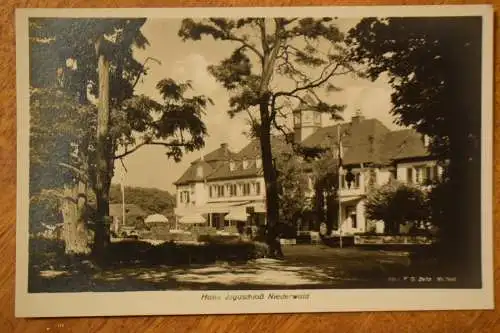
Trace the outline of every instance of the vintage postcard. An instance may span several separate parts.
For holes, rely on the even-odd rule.
[[[403,310],[490,309],[494,307],[492,243],[493,11],[491,6],[407,6],[401,7],[212,8],[170,9],[19,9],[16,14],[18,110],[18,146],[16,316],[37,317],[308,312]]]

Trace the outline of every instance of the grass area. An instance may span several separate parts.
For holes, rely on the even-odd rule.
[[[355,248],[334,248],[322,245],[303,245],[287,246],[283,248],[285,260],[275,260],[262,258],[265,250],[254,244],[237,242],[227,244],[216,242],[206,245],[164,243],[156,246],[141,241],[131,241],[115,243],[108,250],[108,258],[97,260],[93,258],[71,258],[64,256],[62,243],[35,242],[37,249],[30,253],[29,292],[135,291],[158,290],[226,290],[249,289],[368,288],[457,287],[457,284],[413,283],[404,278],[414,276],[437,276],[440,270],[432,260],[423,259],[429,256],[417,256],[413,252],[403,251],[371,250]]]

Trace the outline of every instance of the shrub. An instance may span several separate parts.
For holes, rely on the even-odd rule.
[[[236,235],[212,235],[204,234],[206,235],[202,235],[198,236],[197,241],[212,244],[231,244],[241,242],[241,237]]]
[[[429,218],[430,212],[427,201],[427,196],[425,192],[416,187],[410,186],[396,182],[391,182],[373,190],[368,194],[365,205],[367,218],[374,220],[383,220],[385,224],[385,229],[386,233],[394,234],[399,232],[399,226],[403,223],[409,221],[421,221]]]
[[[262,258],[268,257],[270,253],[269,251],[269,247],[266,243],[260,242],[253,242],[254,249],[253,250],[253,259]]]

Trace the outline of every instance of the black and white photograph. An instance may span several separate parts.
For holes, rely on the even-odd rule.
[[[492,237],[492,108],[493,37],[492,10],[490,6],[402,7],[209,8],[186,9],[26,9],[17,11],[18,165],[16,314],[20,316],[74,316],[387,310],[466,309],[493,308]]]

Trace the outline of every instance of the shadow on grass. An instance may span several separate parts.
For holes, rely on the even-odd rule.
[[[31,240],[30,251],[29,292],[90,292],[181,290],[246,290],[368,288],[402,288],[443,287],[443,285],[417,284],[402,280],[394,281],[393,277],[436,275],[440,271],[429,255],[417,255],[413,252],[397,251],[369,250],[354,248],[333,248],[325,246],[303,245],[284,247],[285,261],[262,258],[258,244],[234,242],[230,244],[214,243],[202,246],[198,245],[166,243],[156,246],[140,241],[128,241],[111,244],[107,251],[106,257],[99,258],[89,257],[65,257],[63,244],[59,242],[40,240]],[[455,285],[447,287],[459,287]]]

